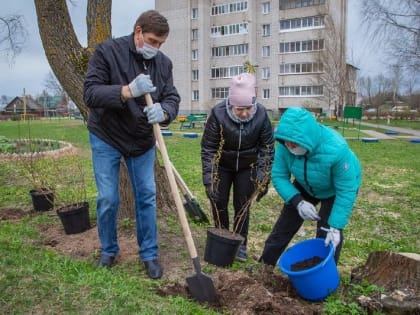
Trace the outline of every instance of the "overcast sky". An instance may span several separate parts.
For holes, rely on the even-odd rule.
[[[26,94],[39,95],[45,88],[44,82],[50,70],[42,45],[38,30],[34,2],[30,0],[18,0],[8,1],[2,0],[0,15],[5,16],[12,14],[17,14],[25,16],[25,26],[28,31],[28,37],[22,52],[17,56],[11,65],[4,55],[0,54],[0,95],[14,96],[23,94],[24,88]],[[348,52],[347,61],[360,68],[364,75],[374,75],[384,71],[381,68],[381,61],[374,51],[365,48],[364,37],[361,33],[359,25],[357,2],[361,0],[349,0],[348,31]],[[154,8],[154,0],[114,0],[112,11],[112,32],[114,37],[122,36],[131,33],[133,25],[139,14],[146,10]],[[85,23],[86,7],[86,0],[73,0],[74,5],[69,5],[69,9],[75,30],[83,47],[86,46],[86,27]]]

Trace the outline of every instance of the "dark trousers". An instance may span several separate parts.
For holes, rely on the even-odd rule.
[[[260,261],[266,264],[275,266],[280,256],[287,247],[294,236],[302,225],[304,221],[300,216],[296,208],[290,203],[285,203],[284,207],[269,236],[266,241]],[[326,238],[326,232],[320,227],[329,228],[328,221],[334,201],[335,197],[333,197],[326,199],[318,199],[311,196],[297,183],[295,181],[294,185],[300,192],[305,200],[315,205],[320,204],[319,216],[321,217],[321,220],[317,221],[317,227],[316,238]],[[335,251],[335,261],[338,263],[343,240],[343,231],[340,229],[341,240]]]
[[[247,241],[249,222],[249,214],[250,208],[249,199],[254,192],[256,187],[252,178],[253,174],[251,169],[246,169],[235,171],[219,167],[218,172],[219,181],[216,189],[217,191],[217,196],[215,204],[212,204],[212,212],[216,228],[217,227],[229,229],[230,222],[228,209],[230,193],[233,184],[233,206],[234,210],[233,231],[244,237],[245,239],[243,244],[246,245]]]

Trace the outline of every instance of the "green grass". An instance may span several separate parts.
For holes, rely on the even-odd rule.
[[[0,221],[0,308],[4,314],[48,313],[82,314],[211,314],[216,313],[181,297],[161,297],[155,294],[155,288],[163,283],[146,280],[138,266],[117,265],[111,271],[93,268],[90,263],[71,260],[41,246],[36,226],[44,222],[51,222],[52,218],[44,215],[15,222]],[[382,141],[375,143],[366,143],[356,140],[349,140],[349,144],[359,157],[363,166],[363,183],[349,224],[345,230],[345,241],[339,267],[343,283],[349,283],[350,271],[365,262],[370,252],[378,250],[409,252],[419,252],[420,222],[419,218],[420,200],[420,145],[400,139]],[[44,138],[69,141],[81,149],[76,159],[82,161],[88,197],[94,214],[94,200],[96,193],[93,178],[86,126],[80,121],[68,120],[52,121],[0,122],[0,136],[11,138]],[[184,138],[179,130],[179,125],[175,124],[171,126],[174,136],[164,138],[171,160],[200,203],[206,205],[207,201],[201,179],[200,138]],[[24,166],[19,162],[0,162],[0,208],[32,208],[28,192],[31,182],[25,174]],[[271,194],[253,206],[251,212],[249,246],[250,254],[256,256],[260,254],[264,242],[282,208],[282,200],[275,194]],[[354,304],[343,305],[343,301],[350,297],[339,291],[328,298],[324,309],[327,314],[344,314],[358,311]],[[60,158],[58,170],[73,174],[76,158]],[[313,224],[305,223],[306,236],[295,236],[294,243],[315,234]],[[233,269],[241,269],[243,265],[234,263]],[[184,132],[202,132],[201,128]],[[70,183],[63,179],[62,188]],[[63,194],[62,199],[75,197]],[[361,292],[371,287],[358,288]],[[40,167],[48,168],[48,163]]]

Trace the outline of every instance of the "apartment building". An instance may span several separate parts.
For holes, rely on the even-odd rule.
[[[337,115],[351,93],[348,78],[355,76],[347,74],[347,69],[358,69],[353,67],[346,67],[346,30],[347,0],[264,0],[260,1],[198,0],[155,0],[155,8],[168,18],[171,30],[167,41],[161,49],[173,60],[174,82],[182,98],[180,113],[208,112],[213,106],[228,96],[230,79],[237,74],[247,71],[255,71],[258,88],[258,101],[275,114],[280,113],[290,106],[303,106],[315,112],[330,115]]]

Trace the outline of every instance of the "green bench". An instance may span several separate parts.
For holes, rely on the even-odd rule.
[[[191,114],[186,117],[185,121],[181,121],[180,129],[185,129],[183,128],[189,129],[200,128],[204,128],[207,118],[207,114]]]

